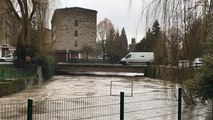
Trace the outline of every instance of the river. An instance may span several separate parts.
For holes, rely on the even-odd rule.
[[[141,100],[142,97],[145,100],[151,100],[145,103],[143,108],[152,107],[159,105],[167,105],[177,103],[177,90],[180,85],[167,81],[154,79],[142,77],[118,77],[96,76],[54,76],[48,81],[43,82],[39,85],[34,86],[17,93],[11,95],[5,96],[0,98],[0,104],[6,104],[17,103],[25,101],[29,98],[35,100],[45,100],[66,99],[83,97],[94,96],[99,96],[110,95],[110,93],[115,96],[120,94],[120,90],[121,91],[125,92],[126,96],[131,96],[132,91],[135,97],[127,97],[124,101],[130,102],[132,99],[137,100]],[[194,109],[185,107],[187,110],[190,109],[191,113],[184,117],[193,120],[205,120],[206,115],[199,116],[202,113],[209,112],[209,106],[199,105],[205,108],[197,110],[194,106]],[[163,109],[155,112],[147,113],[141,118],[141,113],[132,114],[127,116],[127,120],[151,118],[150,116],[155,116],[155,114],[162,112],[161,110],[165,112],[171,111],[176,112],[178,108],[174,107],[175,108]],[[163,120],[171,120],[175,118],[176,114],[171,115],[167,115],[170,117],[153,117],[152,120],[159,120],[160,118]],[[198,115],[198,117],[189,118],[193,115]],[[161,98],[157,101],[152,101],[156,98]],[[129,111],[134,108],[128,107]],[[135,105],[134,109],[139,106]],[[137,94],[140,95],[142,96],[137,96]],[[111,83],[111,88],[110,86]]]

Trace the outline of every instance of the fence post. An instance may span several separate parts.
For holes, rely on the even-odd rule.
[[[32,99],[28,99],[28,103],[27,116],[27,120],[32,120],[33,112],[33,100]]]
[[[124,120],[124,92],[120,92],[120,120]]]
[[[182,88],[179,88],[178,91],[178,120],[181,120],[181,116],[182,108]]]
[[[112,95],[112,81],[110,81],[110,95]]]
[[[213,120],[213,97],[211,101],[212,103],[211,102],[212,106],[212,117],[211,115],[212,119]]]

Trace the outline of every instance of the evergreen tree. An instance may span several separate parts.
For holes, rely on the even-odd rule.
[[[121,32],[120,38],[121,52],[121,57],[123,57],[127,54],[128,50],[128,42],[126,34],[124,27]]]
[[[114,29],[113,27],[112,30],[111,28],[106,37],[106,52],[108,56],[112,58],[113,56],[114,49],[113,46],[116,32]]]
[[[120,44],[120,38],[119,31],[116,31],[116,32],[113,45],[114,53],[115,56],[119,56],[120,52],[120,47],[119,42]]]
[[[152,29],[152,31],[149,27],[146,33],[146,37],[144,37],[136,47],[135,51],[142,52],[154,52],[155,48],[156,42],[160,34],[160,29],[158,21],[156,20],[153,24]]]
[[[153,40],[152,41],[153,36],[151,31],[149,28],[148,31],[146,33],[146,37],[145,37],[140,41],[141,42],[137,44],[135,51],[140,52],[151,52],[152,50],[152,44],[151,44]]]
[[[155,63],[160,64],[166,64],[167,59],[166,50],[166,45],[165,34],[164,36],[161,32],[161,30],[158,20],[155,20],[154,24],[153,22],[152,30],[153,38],[152,45],[153,43],[152,47],[154,54],[155,59]]]
[[[113,61],[117,62],[118,60],[119,62],[122,57],[121,56],[121,50],[120,37],[119,31],[118,30],[115,34],[115,35],[112,47],[113,51],[112,55],[113,57]]]
[[[135,51],[140,52],[154,52],[155,58],[155,62],[159,64],[163,64],[166,63],[167,59],[166,48],[166,42],[165,38],[166,35],[161,33],[161,29],[159,25],[159,22],[156,20],[153,24],[152,29],[148,29],[146,33],[146,37],[143,38],[140,42],[141,43],[138,43],[135,49]]]
[[[159,36],[161,31],[159,30],[161,29],[159,25],[160,25],[158,21],[159,20],[155,20],[154,24],[153,22],[152,30],[152,34],[155,36],[153,37],[157,39]]]

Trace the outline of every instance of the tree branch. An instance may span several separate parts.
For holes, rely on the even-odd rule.
[[[21,0],[17,0],[20,7],[20,9],[22,16],[23,17],[25,13],[24,12],[24,8]]]
[[[5,0],[8,7],[9,11],[11,11],[20,22],[21,18],[18,14],[14,7],[12,2],[9,0]]]
[[[30,16],[29,20],[31,21],[35,13],[37,8],[37,4],[36,0],[32,0],[33,8],[31,13]]]
[[[23,9],[26,16],[27,18],[28,16],[28,5],[27,0],[22,0],[24,8],[25,9]]]

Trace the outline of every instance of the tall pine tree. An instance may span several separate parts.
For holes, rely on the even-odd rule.
[[[121,47],[120,42],[120,35],[118,30],[115,35],[114,41],[112,46],[113,48],[113,55],[112,53],[114,61],[119,61],[121,57],[120,54],[121,54],[120,47]]]
[[[111,28],[106,37],[106,52],[108,56],[112,58],[114,54],[114,50],[113,46],[116,33],[117,32],[113,29],[115,28]]]
[[[121,48],[120,46],[121,50],[121,57],[123,57],[127,54],[128,50],[128,42],[126,34],[124,27],[121,32],[120,38],[120,42]]]

